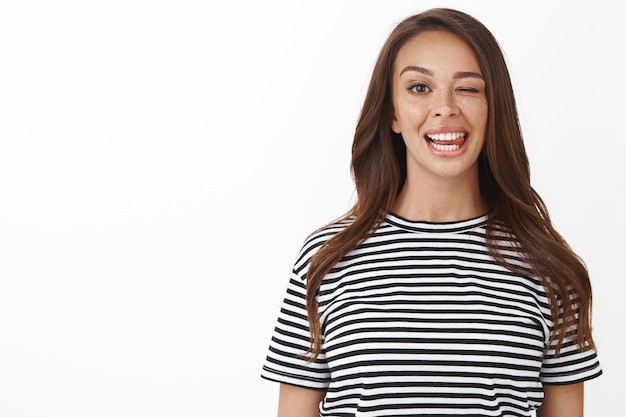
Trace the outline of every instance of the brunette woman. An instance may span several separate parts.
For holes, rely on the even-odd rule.
[[[297,258],[261,376],[280,383],[279,417],[338,416],[529,416],[536,409],[539,416],[574,417],[583,415],[583,383],[602,374],[591,332],[591,287],[585,266],[553,227],[545,205],[531,185],[528,164],[508,70],[502,53],[492,34],[478,20],[462,12],[447,9],[433,9],[403,20],[392,32],[379,55],[355,133],[351,163],[358,199],[348,214],[308,236]]]

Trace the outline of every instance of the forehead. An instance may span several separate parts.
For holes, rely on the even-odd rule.
[[[481,73],[479,64],[473,51],[469,45],[462,39],[458,36],[449,32],[438,30],[429,30],[420,33],[409,39],[399,50],[394,63],[394,74],[398,75],[401,70],[406,66],[419,66],[435,70],[452,72],[461,71],[472,71]]]

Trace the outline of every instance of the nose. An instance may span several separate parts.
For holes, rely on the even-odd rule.
[[[433,115],[436,117],[448,117],[453,116],[458,114],[459,110],[454,97],[453,93],[448,91],[440,91],[439,94],[436,94],[435,101],[433,104]]]

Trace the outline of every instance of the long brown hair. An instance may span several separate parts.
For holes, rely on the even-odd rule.
[[[485,78],[488,115],[485,145],[479,157],[479,178],[481,194],[489,205],[486,240],[488,250],[497,262],[515,272],[534,275],[540,278],[548,296],[554,327],[550,336],[558,354],[565,338],[571,336],[581,350],[595,348],[591,332],[591,288],[586,267],[553,226],[545,204],[530,184],[530,169],[519,123],[514,94],[505,59],[496,40],[488,29],[476,19],[460,11],[442,8],[435,8],[407,18],[397,25],[382,48],[374,68],[354,136],[351,167],[357,195],[357,202],[342,219],[350,219],[349,225],[325,242],[312,257],[307,274],[307,308],[310,330],[312,361],[321,353],[322,334],[317,298],[323,278],[342,258],[361,243],[378,227],[393,205],[406,177],[406,147],[391,129],[393,113],[391,80],[394,62],[400,48],[409,40],[423,31],[441,30],[456,34],[472,48]],[[506,228],[530,270],[509,263],[498,249],[498,241],[502,239],[502,224]],[[568,333],[577,316],[578,320],[576,334]]]

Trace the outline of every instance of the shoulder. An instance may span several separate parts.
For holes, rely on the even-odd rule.
[[[306,237],[300,249],[294,266],[294,270],[298,275],[302,275],[303,270],[305,270],[314,254],[329,240],[347,227],[353,222],[353,217],[347,216],[331,222],[315,230]]]

